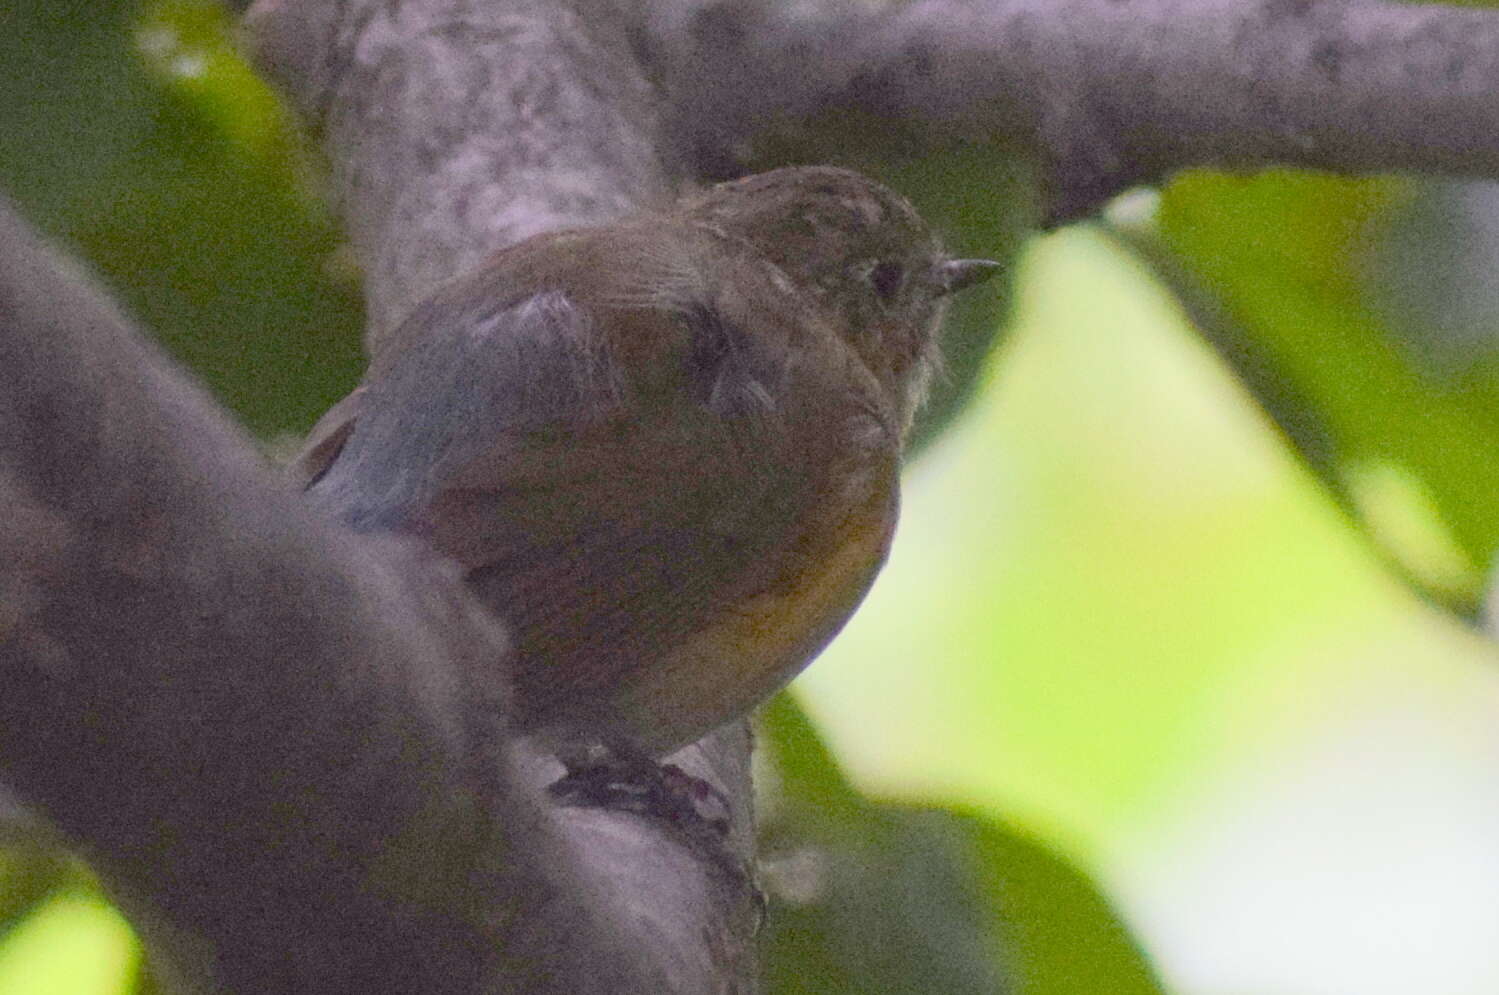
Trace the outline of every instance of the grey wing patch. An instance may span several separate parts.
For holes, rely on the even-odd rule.
[[[689,380],[693,385],[698,401],[718,415],[726,417],[773,414],[777,408],[776,398],[782,389],[784,365],[768,355],[762,344],[748,336],[725,317],[719,309],[708,304],[698,303],[685,310],[683,316],[692,334],[686,363]]]
[[[336,458],[352,432],[362,406],[366,389],[362,384],[328,409],[309,432],[303,443],[303,448],[287,467],[293,478],[304,489],[318,481],[325,474]]]
[[[591,317],[558,290],[498,304],[460,286],[424,304],[406,320],[422,324],[410,342],[367,387],[355,426],[331,466],[308,489],[312,498],[357,530],[397,529],[429,501],[456,472],[502,442],[504,438],[589,419],[620,404],[624,390],[604,343],[590,328]]]

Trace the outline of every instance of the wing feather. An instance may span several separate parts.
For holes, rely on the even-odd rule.
[[[795,342],[775,314],[737,314],[709,299],[607,311],[579,296],[548,288],[471,313],[482,293],[443,294],[413,315],[409,343],[377,365],[366,388],[330,413],[302,460],[312,496],[353,528],[413,531],[462,564],[480,597],[511,623],[519,651],[513,675],[523,712],[542,722],[559,713],[606,712],[624,688],[655,695],[638,677],[685,643],[754,600],[800,597],[806,572],[839,560],[839,545],[858,532],[865,549],[843,579],[818,580],[816,589],[838,615],[810,634],[780,633],[766,645],[784,646],[744,680],[757,696],[775,683],[771,669],[794,669],[853,609],[882,557],[894,511],[898,433],[871,375],[842,352],[836,335]],[[766,334],[748,335],[735,322],[751,320]]]
[[[601,340],[586,327],[591,318],[559,291],[551,290],[504,302],[478,315],[461,313],[475,295],[441,295],[407,319],[430,333],[406,336],[410,341],[363,390],[350,426],[343,423],[313,442],[326,451],[342,435],[343,442],[331,464],[308,488],[312,496],[355,529],[399,529],[439,494],[449,481],[478,459],[516,446],[527,437],[592,420],[620,406],[620,389]]]

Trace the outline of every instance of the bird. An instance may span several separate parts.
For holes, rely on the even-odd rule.
[[[899,512],[899,475],[905,443],[939,357],[939,329],[949,296],[994,274],[997,262],[949,257],[933,230],[901,194],[857,172],[828,165],[773,169],[704,188],[670,204],[591,227],[544,232],[503,248],[414,307],[373,356],[363,382],[317,424],[295,464],[311,501],[356,532],[387,531],[417,537],[458,564],[471,591],[511,628],[512,728],[562,752],[583,743],[657,760],[745,713],[784,685],[827,645],[858,607],[887,558]]]

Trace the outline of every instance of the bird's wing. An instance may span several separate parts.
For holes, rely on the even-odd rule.
[[[560,291],[549,290],[488,304],[482,294],[442,293],[416,310],[396,334],[395,355],[373,366],[368,382],[322,419],[299,460],[313,498],[356,529],[400,529],[414,512],[426,506],[467,466],[494,449],[517,448],[529,436],[595,420],[619,406],[619,386],[596,335],[587,327],[592,318]],[[461,312],[485,307],[483,314]]]
[[[309,432],[298,455],[289,463],[289,469],[298,484],[305,488],[325,473],[346,443],[363,405],[366,386],[360,385],[326,411]]]
[[[779,618],[808,617],[796,632],[763,633],[784,648],[764,656],[743,682],[761,694],[777,672],[804,661],[853,609],[883,558],[895,512],[898,436],[872,377],[840,351],[770,333],[749,336],[734,322],[783,320],[706,298],[692,306],[604,312],[561,291],[549,290],[494,305],[484,314],[454,314],[452,298],[411,316],[420,334],[373,371],[363,395],[308,450],[328,461],[308,491],[354,528],[413,531],[462,564],[480,597],[511,623],[520,652],[513,677],[523,711],[543,722],[558,708],[607,710],[621,686],[638,683],[636,671],[737,612],[749,600],[816,598],[820,607],[773,612]],[[759,641],[767,624],[748,619],[736,639]],[[738,704],[725,699],[713,716],[720,722]],[[839,577],[807,578],[837,562]],[[744,647],[725,646],[724,656],[754,656]],[[687,695],[664,686],[655,697]]]

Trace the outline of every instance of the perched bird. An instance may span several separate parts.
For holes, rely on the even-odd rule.
[[[996,263],[948,258],[911,204],[889,189],[848,169],[785,168],[713,186],[661,212],[644,212],[600,227],[544,233],[504,249],[415,308],[373,359],[364,383],[320,421],[299,461],[312,498],[355,530],[390,530],[419,536],[461,565],[474,592],[512,627],[516,727],[555,743],[584,741],[660,758],[747,711],[787,682],[837,634],[865,595],[886,557],[897,518],[901,448],[937,357],[938,326],[948,294],[990,275]]]

